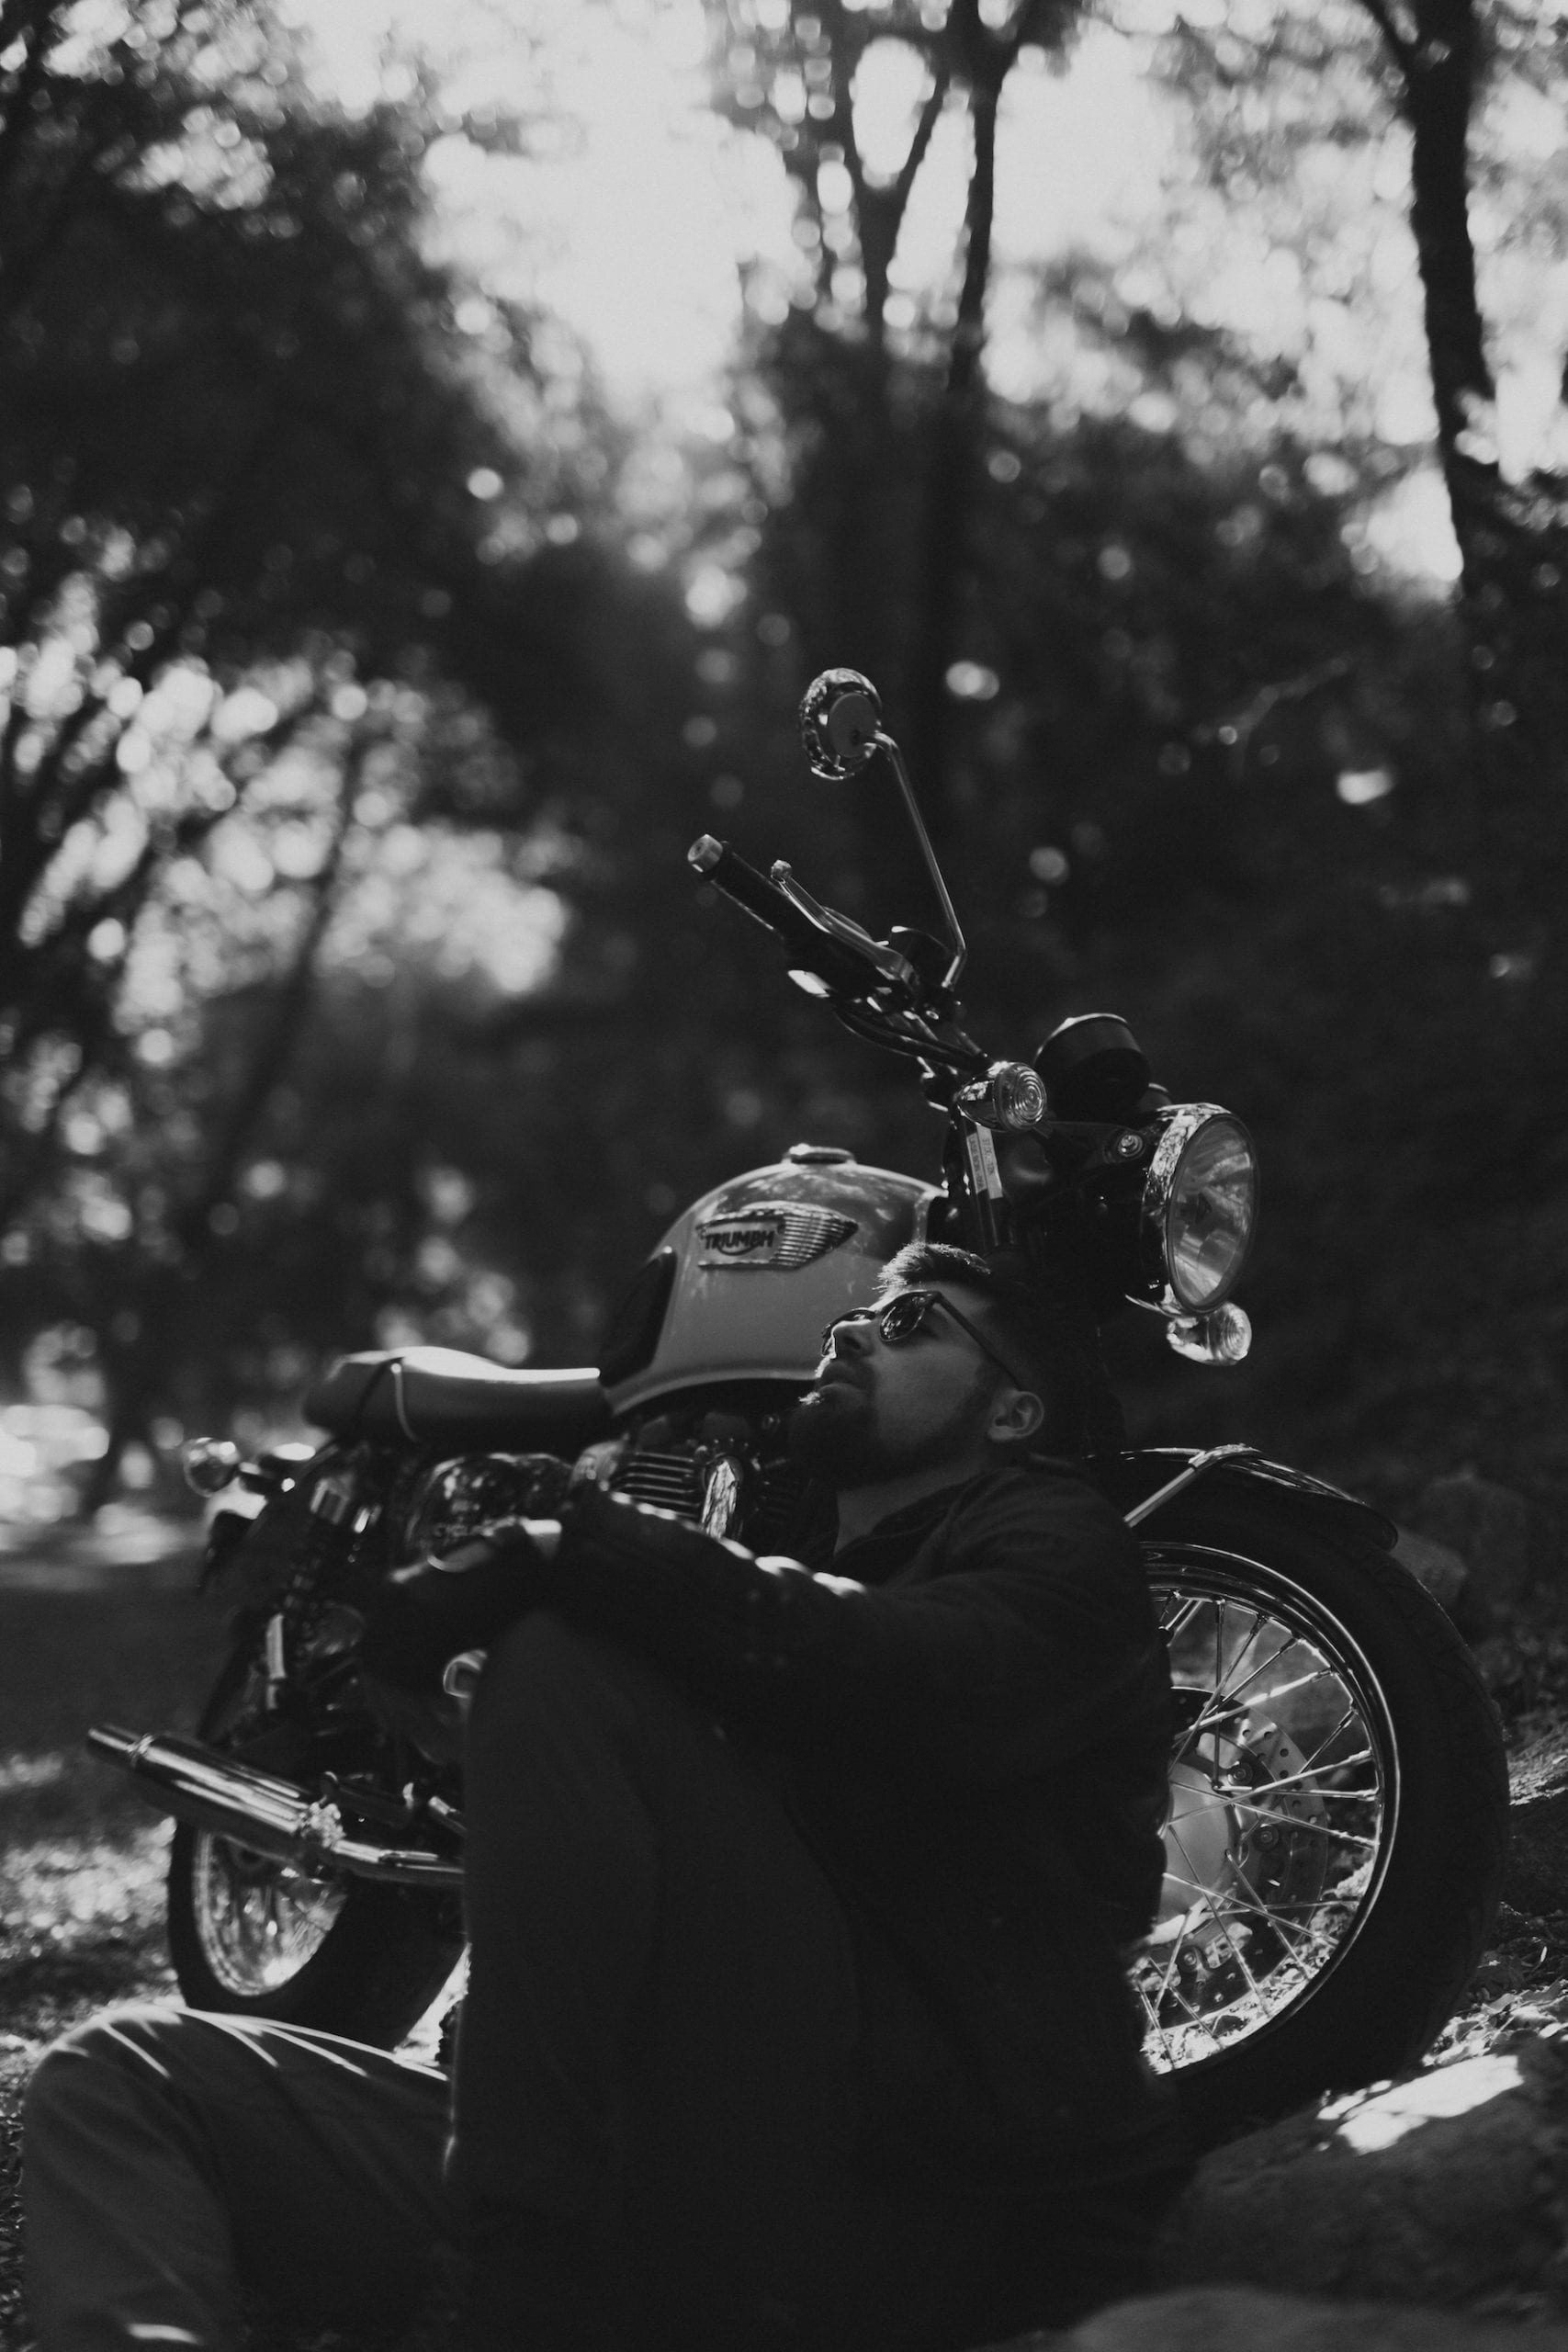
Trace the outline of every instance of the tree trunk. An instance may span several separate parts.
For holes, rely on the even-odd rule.
[[[966,205],[964,273],[946,377],[932,428],[928,470],[908,700],[913,718],[912,750],[916,782],[923,786],[928,823],[938,845],[956,838],[961,820],[953,757],[953,705],[946,676],[958,652],[969,544],[968,515],[978,465],[984,409],[984,314],[990,266],[994,214],[996,125],[1000,89],[1010,57],[1005,55],[973,86],[974,159]]]
[[[1471,709],[1481,763],[1495,775],[1516,766],[1527,745],[1538,753],[1559,741],[1562,723],[1559,675],[1563,619],[1562,582],[1539,571],[1544,556],[1561,557],[1559,528],[1548,548],[1503,474],[1496,445],[1495,388],[1487,355],[1469,215],[1469,136],[1481,59],[1475,0],[1416,0],[1414,36],[1400,29],[1383,0],[1363,0],[1381,31],[1399,78],[1400,106],[1412,135],[1410,217],[1423,294],[1424,322],[1438,429],[1438,451],[1461,561],[1461,610],[1470,663]]]
[[[1503,482],[1495,447],[1495,390],[1486,355],[1469,220],[1469,127],[1474,94],[1475,34],[1471,0],[1429,0],[1419,13],[1420,40],[1402,52],[1405,110],[1412,134],[1410,216],[1423,291],[1425,329],[1438,425],[1438,452],[1463,567],[1461,584],[1467,605],[1484,633],[1485,585],[1493,578],[1506,533],[1503,514]]]
[[[336,891],[368,742],[360,741],[345,761],[332,837],[305,926],[270,1021],[224,1118],[205,1168],[175,1224],[180,1254],[173,1266],[146,1261],[111,1302],[113,1314],[99,1320],[99,1355],[108,1394],[109,1445],[85,1489],[80,1512],[88,1517],[112,1498],[125,1446],[144,1437],[153,1409],[167,1392],[169,1373],[193,1340],[192,1325],[199,1304],[201,1278],[216,1244],[213,1213],[231,1199],[259,1126],[294,1055],[313,1001],[320,947],[335,907]],[[111,1318],[130,1310],[137,1319],[134,1339],[116,1340]]]
[[[1561,481],[1512,485],[1504,477],[1496,443],[1495,389],[1488,359],[1469,215],[1469,133],[1482,58],[1476,0],[1413,0],[1414,32],[1396,22],[1387,0],[1364,0],[1398,75],[1400,107],[1412,133],[1410,220],[1416,247],[1440,463],[1461,561],[1459,608],[1466,662],[1473,798],[1471,844],[1478,865],[1492,869],[1490,929],[1498,948],[1534,947],[1555,934],[1568,851],[1568,823],[1562,787],[1565,720],[1562,648],[1568,638],[1568,514]]]

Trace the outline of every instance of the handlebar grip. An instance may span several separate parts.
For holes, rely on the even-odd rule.
[[[793,962],[812,971],[835,991],[858,996],[881,978],[876,967],[818,926],[769,877],[752,866],[727,843],[705,833],[690,848],[687,860],[701,876],[777,935]]]

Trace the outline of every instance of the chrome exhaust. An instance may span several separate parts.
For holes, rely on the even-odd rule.
[[[461,1861],[428,1849],[384,1846],[347,1835],[336,1804],[315,1798],[297,1784],[235,1761],[197,1742],[171,1735],[137,1735],[117,1725],[89,1729],[85,1743],[95,1753],[133,1776],[141,1794],[163,1810],[317,1878],[341,1875],[434,1891],[457,1892],[464,1883]]]

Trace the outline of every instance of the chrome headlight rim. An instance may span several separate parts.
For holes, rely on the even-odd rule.
[[[1160,1313],[1172,1317],[1203,1315],[1220,1306],[1231,1297],[1245,1271],[1258,1226],[1258,1163],[1256,1147],[1248,1128],[1234,1113],[1213,1102],[1176,1103],[1159,1114],[1160,1131],[1146,1175],[1140,1213],[1142,1265],[1152,1302]],[[1190,1145],[1204,1128],[1221,1121],[1239,1137],[1247,1156],[1251,1177],[1251,1205],[1247,1229],[1235,1259],[1215,1288],[1201,1300],[1186,1299],[1174,1282],[1168,1239],[1168,1216],[1175,1196],[1178,1173]]]

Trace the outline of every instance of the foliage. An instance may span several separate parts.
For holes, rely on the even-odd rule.
[[[844,6],[761,8],[751,0],[716,0],[718,104],[776,144],[799,200],[795,232],[814,283],[807,326],[774,308],[762,313],[780,332],[753,355],[760,378],[775,398],[786,440],[810,435],[837,493],[818,513],[833,537],[826,587],[841,633],[839,655],[894,681],[909,712],[910,746],[940,833],[951,830],[949,710],[944,690],[970,543],[968,507],[980,435],[987,300],[991,277],[997,119],[1007,79],[1025,52],[1061,48],[1075,17],[1069,0],[1015,0],[993,9],[970,0],[919,7],[905,0],[872,13]],[[901,232],[938,130],[945,126],[966,146],[966,185],[950,283],[917,299],[899,277]],[[889,145],[884,118],[903,97],[903,135]],[[888,582],[908,581],[907,613],[889,609]]]
[[[662,525],[625,497],[637,450],[559,338],[430,261],[419,152],[444,118],[428,87],[350,119],[311,99],[279,31],[254,9],[141,13],[97,49],[6,51],[12,156],[57,241],[31,284],[0,278],[0,365],[20,391],[0,429],[0,487],[10,487],[16,672],[1,891],[36,862],[9,924],[8,1225],[0,1272],[10,1376],[110,1406],[117,1449],[236,1411],[253,1434],[287,1418],[310,1363],[340,1348],[430,1337],[509,1360],[590,1360],[606,1303],[681,1204],[805,1135],[931,1173],[938,1124],[907,1080],[791,991],[761,935],[691,881],[682,853],[709,826],[875,923],[931,919],[885,778],[829,799],[803,779],[790,712],[812,671],[845,660],[872,672],[909,748],[972,938],[972,1025],[997,1051],[1026,1051],[1064,1015],[1111,1004],[1129,1014],[1173,1089],[1233,1103],[1259,1136],[1268,1209],[1247,1297],[1260,1324],[1255,1360],[1230,1374],[1178,1367],[1142,1317],[1112,1340],[1142,1435],[1253,1437],[1402,1500],[1457,1450],[1518,1483],[1562,1482],[1562,1117],[1540,1075],[1568,1046],[1549,768],[1510,779],[1473,764],[1473,622],[1383,576],[1364,516],[1409,464],[1363,399],[1330,425],[1304,392],[1302,352],[1214,326],[1180,268],[1130,277],[1070,254],[1038,282],[1040,321],[1107,356],[1103,406],[1001,401],[984,375],[989,219],[980,117],[1026,42],[1066,40],[1065,13],[739,6],[715,17],[721,104],[776,140],[798,191],[807,283],[793,304],[761,285],[726,396],[734,435],[678,453]],[[1268,55],[1235,53],[1241,17],[1171,54],[1215,168],[1258,220],[1320,148],[1393,136],[1371,19],[1349,7],[1331,24],[1272,9]],[[900,212],[940,128],[967,128],[968,195],[947,286],[916,294],[897,266]],[[906,77],[906,145],[883,153],[859,96],[893,65]],[[1538,744],[1556,690],[1543,666],[1531,687]]]
[[[1560,650],[1568,608],[1567,475],[1549,462],[1505,465],[1494,360],[1499,323],[1483,311],[1483,273],[1506,296],[1509,248],[1562,253],[1562,141],[1518,137],[1562,73],[1562,27],[1557,18],[1482,0],[1414,0],[1409,7],[1351,0],[1327,9],[1270,0],[1211,29],[1179,19],[1165,46],[1164,73],[1190,103],[1201,151],[1214,181],[1269,216],[1275,238],[1299,254],[1313,285],[1343,295],[1347,246],[1335,178],[1369,150],[1381,159],[1371,183],[1381,198],[1400,188],[1419,287],[1438,461],[1461,560],[1459,613],[1468,641],[1470,755],[1503,802],[1498,848],[1511,829],[1507,804],[1528,798],[1538,855],[1541,821],[1552,824],[1550,892],[1556,891],[1564,847],[1557,823],[1564,712]],[[1530,891],[1529,860],[1509,859],[1508,883]],[[1476,214],[1494,250],[1477,253]]]
[[[98,1357],[116,1417],[106,1481],[126,1438],[169,1401],[168,1362],[192,1337],[182,1311],[233,1225],[244,1164],[310,1012],[317,959],[388,760],[409,813],[522,822],[527,797],[514,750],[572,702],[572,572],[555,560],[549,534],[579,492],[547,433],[555,392],[532,362],[529,322],[425,259],[422,158],[438,113],[423,86],[354,119],[315,103],[287,39],[261,2],[83,12],[11,1],[0,24],[0,354],[6,720],[0,731],[0,1019],[8,1282],[20,1335],[63,1311]]]

